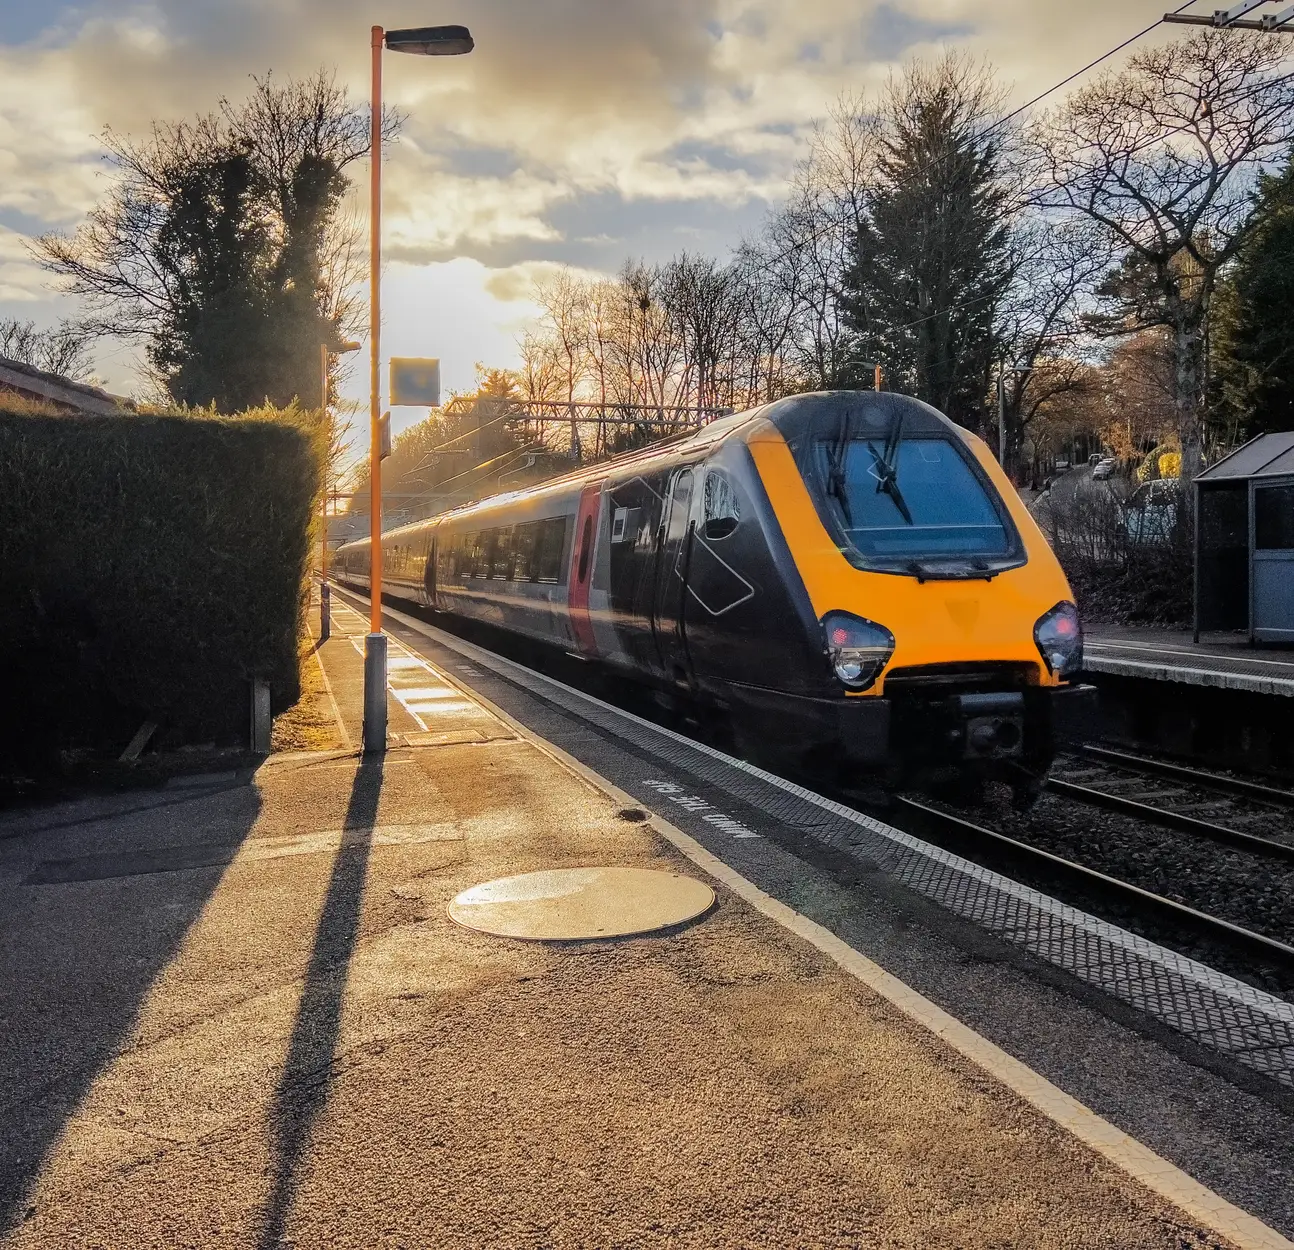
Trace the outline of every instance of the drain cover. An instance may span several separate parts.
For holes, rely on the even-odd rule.
[[[451,918],[465,927],[501,936],[538,940],[571,940],[603,938],[650,932],[681,923],[705,912],[714,903],[714,890],[700,881],[675,873],[620,867],[589,867],[535,872],[479,884],[459,894],[448,907]]]

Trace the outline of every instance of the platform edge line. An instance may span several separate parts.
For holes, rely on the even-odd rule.
[[[824,926],[775,899],[667,819],[653,812],[653,828],[683,855],[771,921],[800,937],[905,1015],[1139,1183],[1240,1250],[1294,1250],[1294,1243],[1254,1216],[1242,1210],[1110,1122],[869,959]],[[637,807],[641,802],[556,745],[544,739],[455,675],[440,674],[513,728],[522,739],[594,789],[622,806]],[[463,655],[462,640],[449,636],[438,640]],[[395,611],[407,626],[424,625]],[[485,651],[467,642],[466,648]]]

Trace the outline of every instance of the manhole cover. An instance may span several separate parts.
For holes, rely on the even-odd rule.
[[[715,901],[714,891],[702,882],[680,874],[623,867],[590,867],[529,873],[479,884],[459,894],[448,907],[452,919],[468,928],[501,936],[539,940],[572,940],[604,938],[649,932],[679,924],[705,912]]]

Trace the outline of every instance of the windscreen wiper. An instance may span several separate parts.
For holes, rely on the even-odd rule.
[[[827,455],[828,461],[827,490],[838,502],[847,525],[852,525],[852,513],[848,496],[846,469],[846,458],[849,440],[849,414],[847,410],[842,410],[836,438],[828,447]]]
[[[888,429],[883,453],[878,451],[870,440],[867,445],[875,463],[877,483],[877,493],[885,493],[890,497],[908,525],[915,523],[897,482],[897,454],[901,443],[904,414],[900,408],[895,414]]]

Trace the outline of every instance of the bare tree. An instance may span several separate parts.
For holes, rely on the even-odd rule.
[[[38,329],[33,321],[0,320],[0,357],[20,362],[45,371],[78,381],[89,381],[92,368],[91,350],[96,337],[90,328],[65,320],[51,329]]]
[[[1064,392],[1091,386],[1091,370],[1081,357],[1081,346],[1088,333],[1081,314],[1099,277],[1107,270],[1111,259],[1107,240],[1093,224],[1082,218],[1059,219],[1037,216],[1018,219],[1011,236],[1013,280],[1000,308],[997,329],[1004,400],[1006,467],[1013,478],[1021,473],[1021,451],[1033,419]]]
[[[1042,118],[1031,131],[1035,151],[1047,177],[1042,203],[1089,217],[1130,257],[1125,282],[1113,282],[1105,291],[1114,310],[1109,329],[1134,330],[1161,324],[1173,333],[1176,417],[1182,448],[1182,476],[1188,482],[1201,470],[1204,420],[1202,346],[1219,271],[1265,218],[1251,196],[1256,175],[1285,156],[1294,137],[1294,77],[1283,41],[1258,33],[1206,30],[1191,38],[1135,54],[1124,70],[1108,74],[1072,96],[1058,111]]]
[[[793,359],[795,333],[802,306],[804,272],[798,252],[780,253],[773,251],[766,239],[742,244],[733,262],[739,278],[741,352],[744,368],[739,396],[734,396],[732,407],[744,407],[772,400],[800,389],[801,376]]]
[[[690,255],[684,252],[666,267],[662,276],[663,298],[667,309],[676,323],[682,348],[681,394],[684,401],[700,406],[716,406],[731,394],[732,352],[739,313],[735,274],[731,269],[720,266],[713,258]]]

